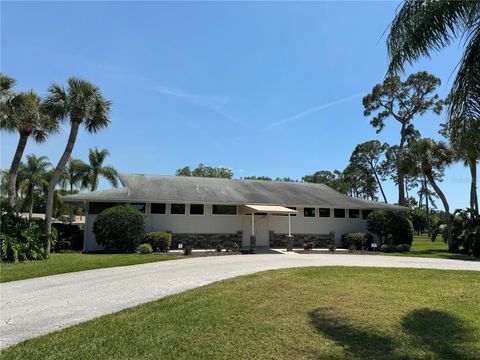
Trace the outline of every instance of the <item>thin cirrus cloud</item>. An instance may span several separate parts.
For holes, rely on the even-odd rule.
[[[326,103],[314,106],[307,109],[296,114],[282,119],[278,121],[272,123],[262,130],[267,131],[272,129],[286,124],[303,118],[323,110],[352,100],[360,97],[364,95],[363,93],[357,93],[352,95]]]
[[[155,84],[152,88],[152,90],[160,93],[166,95],[182,99],[191,103],[196,106],[203,107],[209,109],[225,118],[235,124],[243,127],[245,125],[235,117],[224,110],[224,106],[229,100],[228,96],[216,95],[210,95],[192,94],[179,89],[172,88],[159,84]]]

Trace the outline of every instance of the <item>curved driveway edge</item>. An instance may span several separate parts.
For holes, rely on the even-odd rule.
[[[212,257],[204,257],[84,271],[4,283],[0,284],[0,347],[4,348],[22,341],[130,307],[217,281],[266,270],[286,268],[316,266],[355,266],[405,268],[413,268],[480,271],[480,262],[443,259],[365,255],[301,254],[278,255],[270,254],[267,255],[240,255]]]

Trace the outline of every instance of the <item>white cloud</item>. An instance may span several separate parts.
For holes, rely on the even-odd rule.
[[[151,89],[162,94],[179,98],[183,99],[197,106],[206,108],[211,110],[225,118],[230,121],[240,126],[244,126],[238,119],[230,114],[223,109],[225,105],[229,100],[228,96],[218,95],[209,95],[195,94],[189,93],[179,89],[172,88],[159,84],[155,84]]]
[[[300,112],[296,114],[272,123],[267,126],[263,131],[269,130],[282,125],[295,121],[330,107],[344,103],[360,97],[364,94],[362,93],[356,93],[356,94],[343,98],[330,102],[314,106]]]

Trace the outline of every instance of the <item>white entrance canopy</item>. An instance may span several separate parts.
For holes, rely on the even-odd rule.
[[[298,213],[296,212],[298,211],[283,206],[277,205],[244,205],[246,209],[251,211],[251,216],[252,220],[251,225],[252,226],[251,230],[251,234],[254,238],[255,234],[255,222],[254,213],[263,213],[284,214],[288,214],[288,237],[291,237],[291,226],[290,215]]]
[[[297,213],[297,211],[283,206],[277,205],[245,205],[246,208],[253,211],[254,212],[269,213],[284,214],[293,214]]]

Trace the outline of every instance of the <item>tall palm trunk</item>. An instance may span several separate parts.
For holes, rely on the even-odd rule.
[[[34,196],[34,187],[32,186],[31,185],[29,191],[30,195],[30,199],[29,214],[29,219],[31,222],[33,214]]]
[[[478,213],[479,209],[477,191],[477,168],[476,159],[469,159],[468,164],[470,169],[471,177],[470,201],[470,208],[475,209]]]
[[[67,144],[63,154],[58,163],[48,187],[47,201],[46,208],[45,229],[48,236],[47,245],[47,250],[46,248],[47,255],[50,254],[51,246],[50,238],[51,230],[52,218],[53,204],[55,188],[60,178],[71,155],[76,139],[80,125],[80,121],[71,118],[71,128]]]
[[[402,123],[401,134],[401,140],[399,145],[398,152],[396,157],[397,179],[399,196],[398,203],[401,207],[406,205],[405,196],[405,177],[403,171],[402,163],[403,159],[403,150],[405,145],[406,139],[406,125]]]
[[[429,239],[431,236],[431,226],[430,221],[429,202],[429,198],[427,181],[425,176],[424,174],[423,184],[425,195],[426,212],[427,232]]]
[[[9,205],[13,208],[16,207],[16,182],[17,176],[21,161],[28,139],[29,135],[28,133],[20,132],[20,136],[14,156],[11,164],[9,173],[8,190]]]
[[[69,205],[69,224],[72,225],[72,219],[74,215],[74,209],[73,205]],[[74,185],[70,184],[70,194],[73,194],[73,186]]]
[[[453,245],[452,240],[452,232],[453,226],[451,217],[449,209],[449,205],[447,201],[446,197],[437,184],[431,172],[432,171],[427,171],[425,174],[435,191],[440,198],[444,207],[447,217],[447,235],[448,251],[451,252],[452,250]]]

